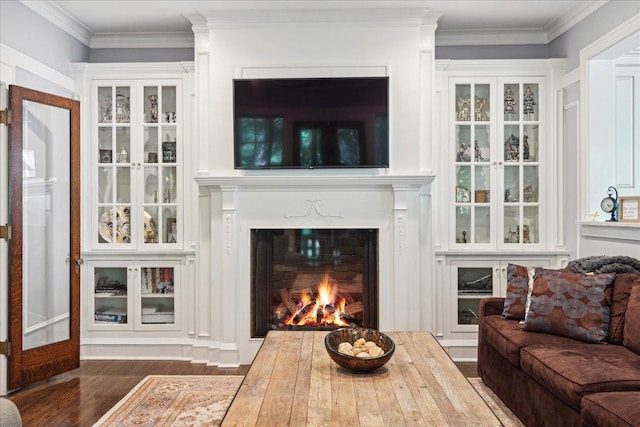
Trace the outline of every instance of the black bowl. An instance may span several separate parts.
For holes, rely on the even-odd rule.
[[[395,345],[392,339],[386,335],[374,329],[362,328],[342,328],[328,333],[325,338],[325,346],[329,355],[334,362],[343,367],[350,370],[360,372],[367,372],[372,371],[381,367],[391,358],[395,349]],[[352,344],[359,338],[363,338],[367,341],[372,341],[383,350],[383,354],[379,356],[363,358],[348,355],[338,352],[338,346],[344,342],[348,342]]]

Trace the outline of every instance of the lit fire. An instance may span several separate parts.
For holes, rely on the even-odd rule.
[[[323,281],[318,286],[318,292],[314,297],[305,291],[301,294],[297,312],[287,318],[284,323],[286,325],[298,326],[309,325],[313,326],[324,325],[349,326],[349,323],[342,319],[350,317],[345,312],[346,302],[344,298],[338,296],[338,286],[331,284],[328,274],[325,274]]]

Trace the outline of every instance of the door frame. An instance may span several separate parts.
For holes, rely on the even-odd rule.
[[[13,84],[22,84],[25,71],[38,78],[29,80],[35,89],[68,97],[72,97],[77,93],[75,80],[71,77],[56,70],[50,66],[8,46],[0,43],[0,105],[0,109],[8,109],[8,85]],[[8,340],[8,242],[0,238],[0,341]],[[6,125],[0,125],[0,224],[8,224],[8,131]],[[8,394],[7,384],[8,368],[7,357],[0,354],[0,396]]]

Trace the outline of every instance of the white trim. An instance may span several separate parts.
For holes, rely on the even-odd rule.
[[[627,37],[633,33],[640,30],[640,13],[636,15],[587,46],[580,50],[580,118],[579,116],[581,133],[579,142],[578,187],[578,193],[579,205],[578,207],[579,221],[584,220],[588,211],[590,188],[589,177],[590,179],[589,164],[590,160],[589,156],[590,148],[589,123],[589,78],[588,61],[613,45]]]
[[[566,88],[571,85],[580,81],[580,70],[581,69],[577,68],[573,70],[572,71],[565,74],[561,77],[561,88]]]
[[[15,69],[20,68],[29,71],[29,72],[49,81],[70,92],[75,92],[75,82],[72,78],[61,73],[48,66],[25,55],[4,44],[0,44],[0,57],[3,64],[6,64],[14,69],[14,79],[15,77]],[[0,80],[4,81],[4,77],[0,75]]]
[[[18,0],[23,4],[64,31],[72,36],[85,45],[89,47],[92,36],[94,35],[93,31],[55,4],[48,0],[43,1],[23,0]]]
[[[567,31],[608,2],[608,0],[604,0],[576,6],[575,8],[569,11],[564,15],[559,17],[551,23],[545,28],[547,36],[547,41],[550,42]]]

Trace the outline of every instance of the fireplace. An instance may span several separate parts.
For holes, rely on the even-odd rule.
[[[378,327],[378,229],[361,229],[290,228],[286,229],[251,229],[251,338],[263,338],[270,329],[303,330],[315,329],[327,330],[348,326]]]

